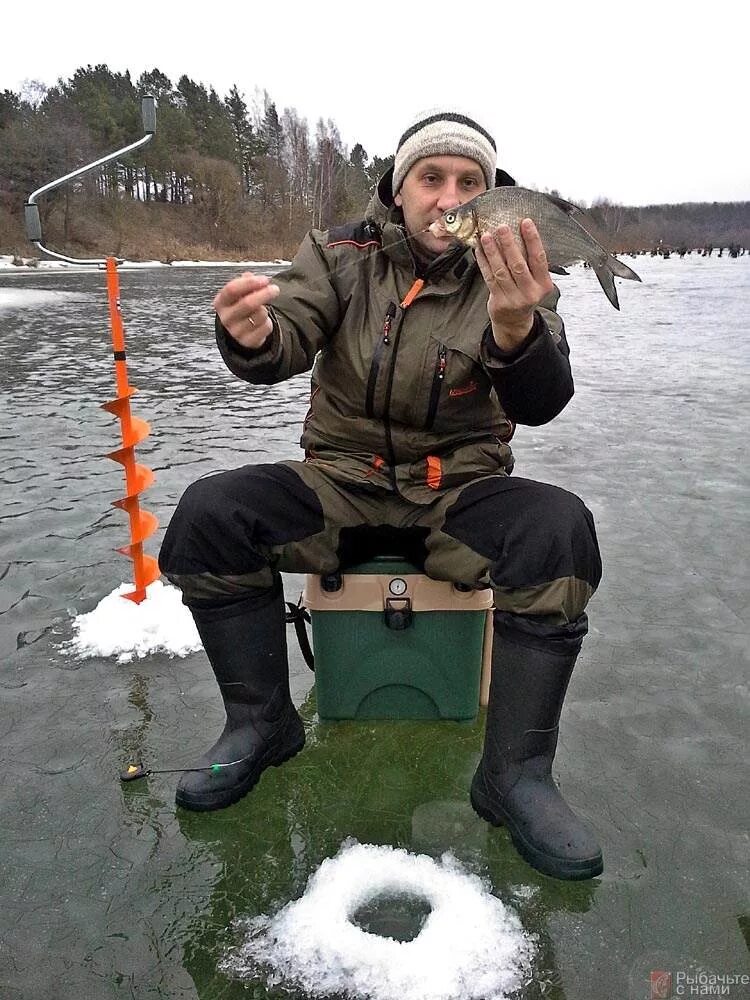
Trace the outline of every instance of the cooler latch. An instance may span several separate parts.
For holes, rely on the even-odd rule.
[[[403,630],[411,626],[413,622],[413,615],[410,598],[396,598],[390,597],[386,599],[386,605],[384,613],[386,626],[391,629],[396,630]]]

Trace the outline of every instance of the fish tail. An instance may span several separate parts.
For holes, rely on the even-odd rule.
[[[620,309],[617,292],[614,281],[614,272],[610,266],[609,259],[600,265],[592,265],[594,271],[604,292],[612,305],[618,310]]]
[[[629,267],[613,255],[609,254],[601,265],[592,265],[601,286],[612,305],[619,310],[619,302],[614,280],[615,276],[626,279],[640,281],[640,277]]]
[[[609,254],[607,264],[612,272],[617,276],[626,279],[641,281],[640,276],[627,265],[613,255]]]

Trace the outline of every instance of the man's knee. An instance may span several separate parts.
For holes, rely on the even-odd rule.
[[[593,517],[578,496],[558,487],[517,477],[495,477],[471,485],[462,491],[456,502],[446,513],[443,530],[489,560],[493,581],[507,587],[528,587],[567,577],[579,578],[595,589],[601,577],[601,564]]]
[[[272,549],[303,540],[323,530],[324,526],[323,510],[316,494],[292,469],[282,464],[270,464],[245,467],[198,480],[186,490],[174,513],[164,539],[160,556],[160,565],[163,572],[177,574],[208,572],[227,574],[241,574],[256,571],[266,564]]]
[[[542,534],[540,554],[545,560],[553,579],[564,574],[555,570],[555,565],[559,563],[569,574],[586,581],[594,590],[601,579],[601,561],[593,516],[580,498],[574,494],[556,487],[549,487],[553,492],[547,494],[543,503]],[[545,558],[544,551],[545,547],[548,553]]]
[[[496,607],[506,611],[537,618],[550,626],[560,627],[579,620],[601,579],[601,563],[592,514],[576,495],[555,487],[548,487],[538,493],[539,504],[530,511],[532,526],[528,531],[522,528],[507,550],[517,556],[497,561],[492,571]]]
[[[579,497],[558,487],[544,486],[539,492],[526,517],[521,518],[512,548],[518,557],[500,561],[494,576],[499,583],[522,587],[539,586],[555,581],[561,582],[567,580],[578,596],[573,603],[579,603],[582,586],[589,595],[595,591],[601,579],[602,567],[593,516]]]
[[[184,492],[171,518],[160,550],[159,561],[161,571],[166,574],[205,570],[206,560],[200,550],[211,550],[211,539],[221,535],[221,521],[226,513],[217,482],[222,473],[193,482]]]
[[[222,509],[220,492],[217,488],[217,481],[222,474],[217,474],[195,481],[186,488],[179,501],[170,521],[169,530],[190,524],[196,521],[201,522],[206,518],[211,518],[216,512],[220,513]]]

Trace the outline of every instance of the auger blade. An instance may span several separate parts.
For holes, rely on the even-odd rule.
[[[147,538],[155,532],[158,525],[158,519],[151,513],[137,508],[134,510],[128,510],[130,517],[130,526],[131,544],[123,547],[118,547],[117,551],[132,557],[132,552],[133,546],[141,543]],[[124,506],[118,502],[117,506]]]
[[[159,579],[160,573],[158,562],[154,557],[141,553],[142,563],[142,571],[135,574],[135,591],[124,593],[121,596],[137,604],[142,603],[146,596],[146,590],[149,585]]]
[[[134,387],[130,386],[123,395],[115,398],[104,403],[100,404],[100,408],[116,416],[120,417],[125,410],[129,408],[129,400],[139,391]]]
[[[107,457],[128,468],[129,464],[135,466],[135,457],[134,446],[127,445],[106,454]]]
[[[125,421],[121,421],[122,447],[108,454],[107,456],[124,464],[119,456],[122,453],[127,449],[132,448],[150,435],[150,426],[148,422],[139,418],[130,416],[129,421],[130,427],[126,426]]]
[[[128,379],[123,325],[121,314],[116,260],[110,256],[106,261],[107,286],[115,370],[117,397],[100,405],[120,420],[121,446],[106,456],[124,466],[127,496],[114,501],[113,505],[125,511],[129,515],[130,543],[116,550],[134,561],[135,591],[121,595],[137,604],[146,598],[146,587],[160,577],[158,561],[153,557],[143,553],[142,542],[153,534],[158,526],[158,520],[152,513],[140,509],[138,495],[155,481],[152,469],[135,462],[134,447],[150,434],[150,424],[144,420],[131,415],[130,400],[137,390],[129,384]]]
[[[155,474],[150,468],[133,462],[132,471],[128,467],[126,463],[122,463],[126,468],[126,487],[128,491],[125,497],[112,502],[112,505],[126,510],[124,502],[137,495],[149,487],[155,480]]]

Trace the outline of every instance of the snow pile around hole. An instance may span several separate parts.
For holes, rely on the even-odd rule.
[[[519,918],[494,896],[482,879],[467,871],[448,853],[438,861],[397,848],[346,842],[336,857],[325,860],[310,878],[304,894],[271,917],[263,915],[240,924],[246,933],[245,941],[222,961],[221,970],[240,979],[263,980],[269,986],[301,989],[314,998],[337,995],[378,1000],[502,1000],[530,979],[535,939],[524,932]],[[410,942],[368,933],[350,921],[352,916],[362,905],[382,894],[421,896],[433,908],[419,934]]]
[[[145,600],[138,604],[123,598],[121,594],[134,592],[133,584],[123,583],[114,591],[102,599],[93,611],[74,617],[74,637],[62,646],[62,652],[82,659],[96,657],[116,657],[118,663],[126,663],[159,652],[182,657],[201,649],[202,645],[190,612],[181,602],[181,591],[158,580],[148,586]]]

